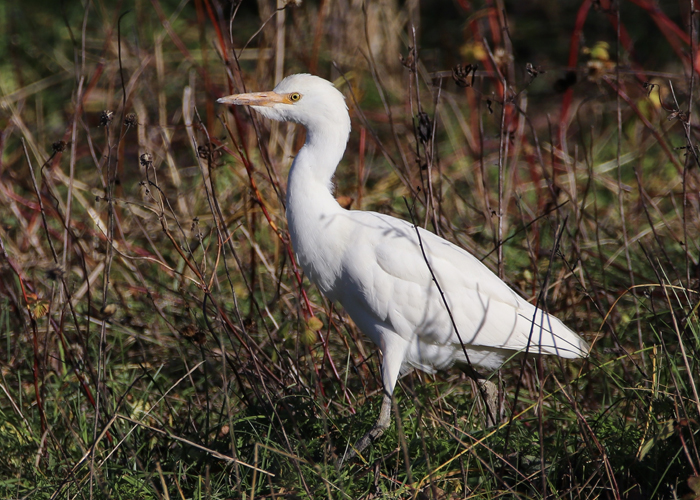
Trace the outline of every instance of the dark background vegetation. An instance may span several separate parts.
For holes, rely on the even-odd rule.
[[[699,282],[700,176],[697,152],[698,14],[690,1],[558,2],[340,0],[302,1],[278,11],[272,1],[29,2],[0,2],[0,494],[4,498],[612,498],[700,498],[700,364]],[[332,80],[346,94],[354,129],[336,179],[338,199],[347,206],[409,218],[405,197],[418,223],[473,252],[527,298],[543,297],[548,308],[593,345],[589,359],[570,362],[532,358],[510,362],[492,378],[503,388],[505,415],[500,426],[487,429],[471,382],[458,369],[433,376],[415,372],[399,381],[394,427],[361,458],[338,469],[337,458],[374,423],[381,400],[380,357],[340,309],[329,303],[296,271],[286,232],[283,201],[290,158],[303,141],[303,131],[215,104],[216,98],[239,91],[271,89],[283,75],[308,71]],[[457,64],[478,66],[459,86],[451,76]]]

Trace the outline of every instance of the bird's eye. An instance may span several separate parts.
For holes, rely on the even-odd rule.
[[[296,102],[300,100],[302,95],[296,92],[294,93],[289,94],[289,98],[292,102]]]

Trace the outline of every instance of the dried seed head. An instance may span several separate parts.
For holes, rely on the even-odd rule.
[[[415,70],[415,48],[409,46],[409,51],[407,56],[399,55],[399,59],[403,66],[404,66],[410,70]]]
[[[56,281],[62,279],[65,275],[65,273],[64,269],[60,266],[56,266],[47,270],[46,273],[47,278],[52,281]]]
[[[114,112],[109,110],[104,110],[100,115],[100,126],[106,127],[107,126],[112,122],[113,118]]]
[[[540,74],[542,74],[546,72],[546,71],[541,68],[541,66],[534,66],[530,63],[526,63],[526,71],[530,77],[534,79],[535,78]]]
[[[53,152],[56,153],[63,152],[66,148],[68,144],[64,141],[60,140],[55,142],[52,145]]]
[[[184,337],[197,345],[203,345],[206,341],[206,335],[193,324],[187,324],[181,331],[180,329],[180,334]]]
[[[118,307],[114,304],[108,303],[100,309],[100,313],[101,313],[103,319],[106,318],[113,316],[116,312]]]
[[[464,88],[473,86],[474,82],[475,75],[478,65],[469,63],[464,68],[461,64],[457,64],[452,70],[452,75],[453,79],[457,85]],[[470,73],[472,74],[472,80],[470,84],[468,78]]]
[[[418,115],[418,135],[421,142],[425,144],[431,139],[432,133],[432,122],[428,114],[424,112],[420,112]]]
[[[151,154],[149,153],[142,153],[139,158],[141,166],[146,167],[151,166],[153,162],[153,158]]]

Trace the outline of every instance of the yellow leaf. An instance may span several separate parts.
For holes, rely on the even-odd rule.
[[[37,319],[42,317],[46,315],[48,311],[48,302],[40,300],[32,305],[32,313]]]
[[[317,317],[313,316],[308,320],[307,324],[308,328],[314,332],[321,330],[323,327],[323,322]]]
[[[590,55],[592,59],[595,59],[601,61],[607,61],[610,59],[609,52],[609,43],[602,41],[598,41],[590,51]]]
[[[315,342],[317,337],[315,332],[313,331],[309,328],[307,328],[301,333],[300,338],[301,343],[307,346],[311,345]]]

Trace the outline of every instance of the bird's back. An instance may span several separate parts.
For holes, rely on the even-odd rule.
[[[338,224],[350,237],[332,288],[327,294],[341,302],[359,328],[381,347],[386,335],[397,335],[408,342],[403,364],[430,372],[448,367],[456,361],[467,362],[493,370],[519,350],[571,358],[586,356],[588,346],[581,338],[556,318],[539,310],[517,294],[476,258],[464,250],[426,230],[419,229],[420,242],[414,226],[402,220],[373,212],[347,211]]]

